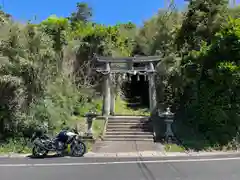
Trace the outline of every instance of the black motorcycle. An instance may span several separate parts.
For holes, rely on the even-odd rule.
[[[32,139],[33,147],[32,151],[32,155],[35,157],[45,157],[48,153],[49,151],[56,152],[58,156],[63,156],[65,152],[69,149],[70,149],[70,153],[72,156],[79,157],[83,156],[86,152],[86,147],[85,143],[81,141],[79,134],[76,131],[62,130],[56,137],[52,138],[40,131],[34,133]],[[70,147],[70,148],[67,147],[71,146]]]

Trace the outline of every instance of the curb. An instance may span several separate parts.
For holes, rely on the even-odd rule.
[[[108,118],[113,119],[118,119],[133,118],[137,118],[135,119],[142,118],[149,118],[149,116],[124,116],[118,115],[120,116],[97,116],[96,119],[103,119],[107,118],[110,119]]]
[[[31,156],[31,154],[18,154],[11,153],[7,154],[0,154],[0,158],[25,158],[29,156]]]
[[[240,155],[240,152],[203,152],[197,153],[199,152],[187,153],[183,153],[177,152],[171,153],[155,151],[150,151],[148,152],[138,152],[120,153],[88,153],[83,157],[119,157],[117,158],[122,157],[195,157],[213,156],[236,155]]]
[[[124,157],[122,158],[141,157],[202,157],[211,156],[238,155],[240,156],[240,152],[239,151],[221,152],[180,152],[171,152],[151,151],[146,151],[142,152],[131,152],[113,153],[99,153],[89,152],[84,155],[85,158],[90,158],[97,157],[95,158],[102,157],[115,157],[119,158]],[[32,155],[30,154],[17,154],[11,153],[9,154],[4,154],[0,155],[0,158],[26,158]]]

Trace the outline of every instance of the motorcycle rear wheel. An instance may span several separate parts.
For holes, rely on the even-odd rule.
[[[38,158],[42,157],[40,158],[45,157],[46,157],[48,153],[48,151],[38,146],[34,146],[32,150],[32,155],[35,157],[40,157]]]
[[[85,154],[87,149],[86,150],[86,146],[85,143],[81,141],[79,141],[75,142],[75,143],[71,145],[71,152],[72,156],[77,157],[81,157]]]

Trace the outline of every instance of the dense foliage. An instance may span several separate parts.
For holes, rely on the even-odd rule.
[[[99,90],[101,78],[94,70],[93,54],[112,56],[155,55],[160,55],[162,59],[157,66],[158,73],[156,78],[158,101],[158,106],[163,111],[168,105],[176,112],[177,118],[175,131],[181,140],[184,136],[180,129],[188,127],[187,136],[191,136],[189,129],[195,134],[200,134],[210,144],[226,144],[232,141],[238,134],[240,122],[239,115],[240,107],[239,103],[240,69],[239,63],[240,55],[240,32],[239,7],[229,8],[226,0],[190,0],[185,12],[178,11],[172,2],[168,9],[161,10],[153,17],[144,23],[144,27],[137,27],[133,23],[119,24],[108,26],[91,22],[93,14],[91,7],[84,3],[78,3],[76,11],[72,13],[70,17],[61,17],[51,16],[38,24],[29,23],[21,24],[12,20],[10,15],[2,11],[0,13],[0,100],[0,135],[5,138],[10,136],[24,136],[44,122],[48,122],[50,129],[56,129],[68,123],[77,114],[81,113],[92,100],[96,98],[95,92]]]
[[[128,36],[129,30],[136,27],[132,24],[121,24],[113,26],[106,26],[99,24],[89,22],[92,12],[90,7],[86,4],[82,3],[78,3],[76,12],[72,13],[71,17],[66,18],[62,17],[51,16],[39,24],[35,24],[29,23],[25,25],[14,22],[9,15],[3,12],[1,13],[2,23],[0,29],[1,39],[0,50],[1,54],[0,75],[0,94],[1,98],[0,109],[0,134],[3,138],[11,136],[24,136],[29,134],[33,130],[44,122],[48,123],[50,129],[55,129],[67,124],[75,114],[82,113],[82,109],[86,109],[85,106],[94,95],[97,86],[101,83],[101,79],[93,69],[92,55],[95,53],[102,55],[119,56],[129,56],[133,48],[133,38]],[[99,106],[95,107],[100,110]]]
[[[197,132],[203,133],[205,138],[212,144],[226,144],[238,135],[239,121],[240,101],[239,97],[240,77],[239,50],[240,46],[239,41],[240,36],[239,32],[240,28],[239,19],[235,20],[231,20],[226,28],[224,28],[218,33],[214,37],[211,44],[207,46],[203,44],[200,51],[192,51],[184,61],[184,81],[186,82],[185,86],[184,97],[181,111],[184,115],[183,123],[189,126]]]
[[[174,124],[174,130],[179,140],[187,146],[191,148],[204,148],[216,146],[229,145],[238,140],[239,126],[239,82],[239,65],[238,48],[240,47],[238,43],[239,23],[238,16],[239,12],[239,7],[228,8],[228,2],[224,0],[211,1],[201,0],[190,0],[187,11],[182,13],[177,11],[173,5],[165,12],[160,11],[158,15],[147,22],[140,32],[138,37],[141,41],[136,39],[140,46],[143,54],[148,55],[160,54],[164,57],[158,65],[158,75],[156,80],[158,97],[158,107],[163,111],[167,106],[171,106],[173,111],[176,112],[176,121]]]

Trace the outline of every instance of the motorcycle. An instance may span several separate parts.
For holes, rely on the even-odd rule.
[[[79,157],[83,156],[86,152],[86,147],[85,143],[81,141],[79,134],[75,131],[61,130],[57,135],[56,137],[52,138],[51,138],[46,134],[42,132],[35,132],[32,137],[32,141],[33,145],[32,154],[35,157],[46,157],[49,151],[56,152],[57,152],[57,155],[62,156],[63,156],[66,151],[70,149],[70,153],[72,156]]]

